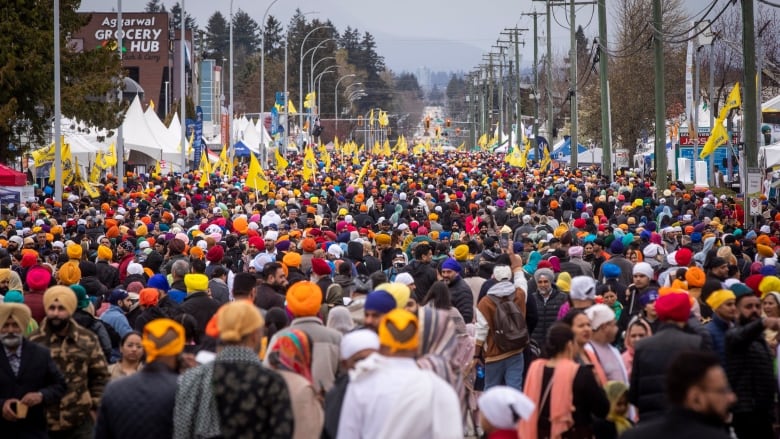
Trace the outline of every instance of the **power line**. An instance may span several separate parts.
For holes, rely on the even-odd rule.
[[[775,8],[780,8],[780,4],[774,3],[767,0],[759,0],[759,2]]]

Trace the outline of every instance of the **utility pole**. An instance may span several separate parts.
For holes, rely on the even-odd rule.
[[[547,78],[546,82],[547,106],[547,132],[549,149],[554,144],[553,135],[554,125],[554,121],[552,89],[553,82],[552,77],[552,45],[551,41],[552,17],[552,13],[550,0],[546,0],[546,5],[546,35],[547,39],[546,44],[546,56],[547,60],[546,67],[546,74]],[[538,149],[536,153],[537,160],[541,160]]]
[[[745,167],[758,167],[758,114],[757,110],[758,94],[757,85],[755,80],[757,72],[755,46],[756,42],[754,18],[754,8],[753,1],[742,1],[743,30],[742,37],[744,65],[744,112],[743,124],[744,130],[744,147]]]
[[[515,66],[516,92],[516,100],[515,113],[516,111],[515,123],[517,132],[516,137],[516,142],[519,148],[521,147],[522,139],[524,133],[522,127],[522,115],[521,113],[522,105],[521,101],[522,97],[521,88],[520,65],[519,38],[519,29],[515,28],[514,31]]]
[[[714,131],[715,118],[714,79],[714,39],[710,42],[709,55],[709,88],[708,92],[709,96],[709,116],[710,136]],[[711,188],[717,186],[716,182],[714,166],[715,166],[714,157],[715,156],[714,151],[708,156],[709,164],[709,184]]]
[[[531,16],[533,20],[534,59],[533,63],[534,69],[533,75],[534,85],[534,108],[533,137],[531,140],[532,147],[537,148],[536,138],[538,137],[539,113],[539,102],[540,96],[539,92],[538,69],[538,16],[543,16],[546,14],[534,12],[532,13],[524,13],[523,16]]]
[[[655,58],[654,62],[655,88],[655,145],[656,191],[659,192],[667,189],[667,175],[666,171],[667,165],[665,143],[665,97],[663,44],[662,29],[663,25],[661,0],[653,0],[654,44]],[[753,2],[751,0],[746,3]]]
[[[570,9],[570,35],[571,43],[570,62],[570,85],[569,92],[571,107],[571,131],[570,135],[571,147],[571,167],[575,170],[578,166],[578,129],[577,86],[577,51],[576,28],[575,24],[576,12],[575,0],[571,0]]]
[[[602,174],[611,180],[613,174],[612,169],[611,121],[610,117],[611,113],[609,95],[608,66],[608,59],[607,44],[608,40],[607,25],[606,0],[598,0],[599,40],[599,69],[601,98],[600,102],[601,110],[602,146]]]

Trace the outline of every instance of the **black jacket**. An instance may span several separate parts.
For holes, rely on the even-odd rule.
[[[678,353],[685,351],[704,350],[706,344],[700,335],[692,334],[673,324],[662,324],[657,333],[650,337],[640,340],[635,346],[635,352],[629,389],[629,401],[637,407],[640,417],[644,422],[658,417],[667,409],[668,403],[665,394],[665,387],[666,369]]]
[[[101,261],[96,263],[96,269],[97,277],[102,284],[109,290],[111,290],[118,286],[120,282],[119,272],[117,268],[110,265],[106,261]]]
[[[466,323],[467,324],[472,323],[474,315],[474,301],[471,289],[459,275],[455,281],[448,285],[452,304],[460,313]]]
[[[732,409],[734,413],[748,413],[761,412],[768,415],[773,409],[775,396],[777,392],[777,383],[773,369],[773,357],[763,335],[764,326],[760,318],[745,325],[739,325],[727,331],[725,339],[726,357],[726,369],[730,384],[737,396],[737,401]]]
[[[267,311],[273,307],[278,307],[284,309],[285,299],[283,292],[279,292],[268,284],[263,283],[256,288],[256,293],[254,303],[257,307]]]
[[[0,408],[8,398],[20,399],[29,392],[41,392],[43,396],[43,403],[29,408],[26,419],[10,422],[0,415],[0,430],[5,438],[48,438],[45,406],[52,404],[58,404],[66,391],[66,384],[65,379],[52,359],[49,349],[25,339],[22,342],[21,358],[18,377],[14,375],[4,348],[0,346]]]
[[[103,395],[94,432],[94,439],[110,438],[114,439],[135,438],[170,438],[173,434],[173,417],[178,375],[162,363],[153,362],[132,376],[110,382]],[[127,407],[134,407],[129,411]]]
[[[135,320],[134,327],[135,330],[142,333],[145,325],[150,322],[157,319],[164,318],[170,318],[171,316],[165,309],[158,306],[152,306],[143,310],[142,310]]]
[[[183,302],[179,307],[181,312],[192,315],[195,319],[197,323],[197,339],[199,339],[204,335],[207,324],[216,312],[220,305],[205,292],[195,292],[187,295]]]
[[[96,318],[87,312],[81,309],[77,309],[73,314],[72,317],[78,324],[94,333],[98,340],[105,357],[107,363],[111,360],[112,348],[114,344],[106,327],[106,323]]]
[[[568,298],[566,294],[559,292],[557,288],[553,284],[553,290],[546,302],[543,297],[539,294],[538,290],[532,294],[530,300],[535,302],[538,314],[538,322],[535,328],[531,334],[532,339],[536,341],[539,346],[543,346],[547,332],[552,325],[558,320],[557,315],[562,305],[567,302]]]
[[[424,298],[430,288],[437,280],[437,276],[436,269],[429,263],[423,263],[418,260],[413,260],[411,263],[401,269],[400,272],[408,272],[414,279],[415,287],[415,291],[414,293],[418,303]]]
[[[654,420],[641,424],[634,428],[627,431],[622,435],[620,439],[691,439],[696,438],[719,439],[730,439],[725,425],[711,418],[704,416],[697,412],[681,408],[672,408],[669,412]]]

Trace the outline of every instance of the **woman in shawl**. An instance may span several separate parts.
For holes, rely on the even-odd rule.
[[[625,350],[622,355],[623,360],[628,376],[631,375],[634,353],[634,349],[635,343],[643,338],[651,336],[652,332],[651,325],[646,320],[639,316],[637,316],[630,321],[625,332],[624,342]]]
[[[420,368],[430,370],[452,385],[459,398],[462,414],[466,415],[466,395],[464,366],[470,363],[474,352],[474,341],[467,333],[465,324],[459,314],[455,318],[450,310],[437,309],[431,306],[423,306],[418,309],[418,314],[420,333],[420,341],[418,350],[420,355],[416,362]]]
[[[518,431],[520,438],[570,438],[582,439],[594,437],[593,419],[606,417],[610,406],[603,389],[597,383],[592,367],[578,364],[574,359],[577,350],[571,326],[559,322],[551,326],[546,338],[543,350],[545,358],[536,360],[530,365],[524,386],[524,393],[530,398],[537,408],[529,418],[520,420]]]
[[[268,359],[271,367],[281,375],[287,385],[291,401],[295,427],[293,438],[298,439],[315,438],[320,436],[324,422],[324,415],[319,396],[315,392],[312,383],[311,363],[312,357],[312,346],[308,335],[303,331],[296,329],[285,329],[278,336],[268,352]]]

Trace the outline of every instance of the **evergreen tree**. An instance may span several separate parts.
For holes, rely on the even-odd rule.
[[[270,58],[281,60],[284,54],[284,49],[283,42],[284,36],[282,32],[281,22],[271,15],[269,15],[263,30],[264,46],[266,61]]]
[[[233,16],[233,43],[234,57],[237,61],[237,66],[242,64],[246,57],[259,51],[261,39],[260,26],[252,17],[240,8]]]
[[[181,6],[179,1],[172,6],[170,11],[172,15],[172,18],[170,22],[170,26],[177,30],[181,28]],[[185,28],[190,29],[197,30],[198,28],[197,23],[190,13],[185,11]]]
[[[167,12],[164,4],[161,3],[161,0],[149,0],[146,5],[145,8],[145,12],[152,13],[154,13]]]
[[[47,143],[51,140],[46,131],[50,127],[53,114],[53,18],[50,4],[35,2],[2,2],[0,7],[0,75],[4,84],[0,89],[0,161],[5,161],[35,146]],[[121,67],[117,53],[104,48],[85,48],[84,52],[76,53],[68,49],[66,37],[86,25],[88,17],[76,13],[80,0],[62,0],[60,19],[61,33],[62,111],[64,116],[85,122],[87,125],[105,129],[114,129],[120,124],[123,113],[123,105],[117,98],[121,82]],[[9,147],[10,143],[18,146],[13,151]]]
[[[227,57],[229,53],[229,26],[225,17],[217,10],[209,19],[206,28],[206,45],[207,57],[213,59],[220,60]]]

